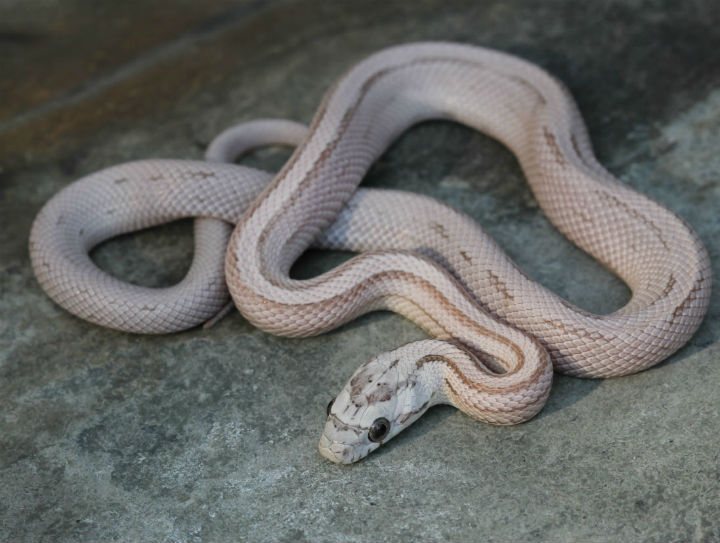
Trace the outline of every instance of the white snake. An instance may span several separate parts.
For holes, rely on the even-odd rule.
[[[432,404],[451,403],[477,419],[506,425],[526,420],[542,409],[551,385],[552,369],[580,377],[608,377],[634,373],[658,363],[682,346],[699,326],[708,305],[711,278],[708,254],[691,228],[673,212],[620,183],[597,162],[576,105],[560,83],[538,67],[513,56],[473,46],[444,43],[419,43],[388,48],[366,59],[343,76],[326,95],[307,134],[298,124],[273,122],[244,126],[223,136],[208,150],[210,160],[231,160],[240,149],[272,142],[301,143],[278,176],[221,162],[150,160],[112,167],[79,180],[56,195],[37,216],[30,238],[31,259],[40,284],[57,303],[79,316],[105,326],[140,333],[162,333],[196,326],[214,315],[225,303],[225,280],[236,306],[250,322],[268,332],[288,336],[307,336],[325,332],[366,312],[385,308],[403,314],[436,338],[408,344],[363,364],[333,402],[319,446],[321,453],[334,462],[355,462],[416,420]],[[407,127],[426,119],[451,119],[481,130],[503,142],[515,153],[543,210],[561,232],[623,279],[633,292],[625,307],[607,316],[582,311],[528,278],[471,219],[432,198],[396,191],[356,189],[368,167]],[[125,284],[99,270],[86,255],[92,247],[112,236],[188,216],[211,217],[237,225],[228,244],[229,226],[210,219],[197,220],[195,259],[185,280],[169,289],[148,289]],[[291,265],[311,245],[363,252],[339,267],[311,280],[294,280],[288,276]]]

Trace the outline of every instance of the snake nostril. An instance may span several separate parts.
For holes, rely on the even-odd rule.
[[[331,399],[327,406],[327,415],[329,416],[331,412],[332,407],[334,403],[335,399]]]

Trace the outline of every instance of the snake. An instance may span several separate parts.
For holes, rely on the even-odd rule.
[[[471,45],[446,42],[420,42],[389,47],[367,57],[341,76],[324,97],[309,127],[288,121],[267,120],[241,125],[221,134],[210,146],[204,161],[152,159],[112,166],[70,184],[49,200],[36,217],[30,236],[30,257],[38,282],[54,301],[77,316],[110,328],[139,333],[165,333],[199,326],[221,310],[229,298],[248,321],[268,333],[300,338],[324,333],[370,311],[387,310],[404,315],[430,336],[377,355],[360,366],[327,408],[327,418],[317,449],[332,462],[347,464],[360,460],[416,421],[433,405],[451,404],[477,420],[502,425],[527,421],[540,411],[548,399],[554,371],[581,378],[607,378],[635,373],[661,362],[686,343],[700,325],[709,304],[711,277],[708,253],[692,228],[677,213],[622,183],[598,162],[577,105],[563,84],[539,66],[504,52]],[[514,153],[544,214],[561,233],[624,281],[632,291],[628,303],[610,314],[595,314],[579,308],[529,278],[472,218],[433,198],[398,190],[357,188],[370,166],[406,129],[422,121],[440,119],[458,122],[497,139]],[[126,284],[99,269],[88,255],[91,248],[114,236],[185,217],[195,217],[195,253],[187,277],[172,287],[155,289]],[[309,280],[290,277],[292,264],[311,246],[359,253],[337,267]],[[239,152],[270,143],[297,146],[277,175],[231,163]]]

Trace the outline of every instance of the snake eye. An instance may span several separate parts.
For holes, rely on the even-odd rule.
[[[390,422],[386,418],[382,417],[375,420],[369,430],[368,434],[368,438],[373,442],[380,442],[389,433],[390,427]]]
[[[329,416],[331,412],[332,407],[334,403],[335,399],[333,399],[328,403],[327,408],[327,416]]]

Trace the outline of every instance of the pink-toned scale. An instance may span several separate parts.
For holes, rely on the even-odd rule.
[[[162,333],[196,326],[216,314],[226,301],[225,283],[243,316],[266,331],[291,337],[320,334],[370,310],[389,309],[407,316],[434,337],[384,353],[361,366],[330,407],[319,451],[333,462],[357,461],[412,423],[431,405],[450,402],[475,418],[502,425],[526,421],[543,407],[551,386],[552,370],[583,377],[608,377],[636,372],[658,363],[683,345],[698,327],[707,309],[711,279],[708,255],[692,229],[673,212],[620,183],[595,160],[580,114],[564,87],[542,69],[516,57],[482,48],[448,43],[419,43],[388,48],[366,59],[343,76],[326,95],[308,131],[294,122],[266,121],[241,126],[220,137],[208,152],[212,162],[151,160],[112,167],[78,181],[55,196],[38,215],[31,234],[30,251],[38,281],[54,300],[78,316],[106,326],[141,333]],[[633,291],[631,301],[611,315],[595,315],[582,311],[528,278],[470,218],[435,200],[406,192],[356,189],[368,167],[400,133],[419,120],[452,119],[496,137],[514,151],[544,212],[562,233],[621,277]],[[168,289],[145,289],[122,283],[96,268],[86,254],[93,246],[114,235],[189,216],[198,217],[195,260],[185,281]],[[359,251],[360,255],[320,277],[302,281],[289,278],[290,265],[311,245]],[[278,176],[222,162],[246,148],[269,143],[300,144]],[[232,228],[209,217],[237,225],[228,241]]]

